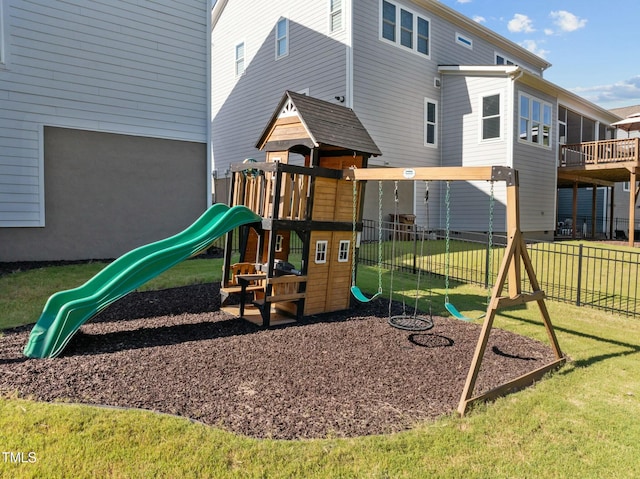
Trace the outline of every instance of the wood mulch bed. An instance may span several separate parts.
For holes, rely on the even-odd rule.
[[[186,417],[244,435],[260,438],[295,439],[325,437],[346,437],[389,433],[409,429],[418,423],[455,411],[480,332],[480,325],[435,316],[432,330],[411,333],[387,325],[388,303],[383,300],[361,305],[355,310],[315,316],[293,325],[265,330],[219,311],[219,284],[204,284],[152,292],[135,292],[120,300],[81,328],[61,357],[53,359],[27,359],[22,355],[31,327],[6,330],[0,340],[0,394],[16,394],[44,401],[60,401],[147,409]],[[542,343],[501,330],[492,331],[476,392],[484,391],[554,360],[551,349]]]

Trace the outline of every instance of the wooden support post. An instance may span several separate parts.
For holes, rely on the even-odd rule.
[[[614,210],[614,189],[616,189],[612,186],[610,187],[609,188],[609,240],[614,239],[614,226],[613,222]]]
[[[520,230],[518,188],[516,180],[516,184],[507,188],[507,196],[508,242],[484,321],[481,332],[468,373],[458,406],[458,412],[463,416],[470,405],[476,402],[489,400],[525,386],[541,378],[544,374],[561,366],[566,360],[562,353],[544,300],[545,296],[539,285],[527,250],[525,241]],[[544,366],[505,383],[492,390],[476,396],[473,393],[493,324],[497,311],[502,308],[533,301],[538,304],[548,338],[555,355],[555,360]],[[533,291],[531,294],[521,294],[521,263],[523,264]],[[500,297],[508,277],[509,279],[509,298]]]
[[[636,170],[634,167],[630,172],[630,178],[629,217],[629,229],[628,233],[629,239],[629,246],[633,247],[635,242],[635,205],[637,198],[636,186],[637,178]]]
[[[596,235],[597,210],[597,187],[594,183],[592,191],[592,213],[591,218],[592,216],[591,227],[591,239],[595,239]]]
[[[572,231],[571,235],[572,239],[576,239],[577,216],[578,191],[578,183],[574,182],[573,187],[573,191],[572,214]]]

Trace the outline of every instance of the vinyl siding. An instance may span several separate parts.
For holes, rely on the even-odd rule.
[[[8,27],[6,39],[7,65],[0,75],[0,226],[44,226],[43,155],[43,125],[50,125],[143,136],[201,142],[207,142],[207,24],[208,2],[165,0],[146,2],[131,0],[108,0],[97,2],[74,0],[64,2],[4,0],[5,23]]]
[[[337,102],[334,96],[347,96],[346,59],[346,30],[334,33],[329,32],[329,1],[303,2],[276,1],[270,2],[228,2],[213,31],[212,116],[212,138],[215,168],[219,177],[223,177],[230,164],[248,157],[261,158],[265,155],[254,148],[285,90],[299,91],[306,90],[315,98]],[[281,17],[289,18],[289,55],[275,60],[275,25]],[[236,78],[234,70],[234,46],[241,42],[245,43],[245,73]]]
[[[445,96],[444,89],[434,87],[434,78],[439,78],[438,65],[495,65],[496,46],[467,32],[429,10],[429,2],[395,2],[430,20],[430,58],[381,40],[379,33],[381,0],[353,0],[354,109],[382,151],[383,157],[371,160],[370,165],[409,166],[468,166],[492,164],[506,164],[507,141],[483,145],[477,140],[479,125],[475,116],[480,99],[475,96],[470,99],[468,94]],[[441,185],[430,185],[429,216],[424,205],[424,183],[402,186],[414,189],[412,205],[404,205],[403,213],[414,212],[418,223],[443,226],[443,217],[434,205],[438,197],[442,198]],[[424,146],[424,98],[437,101],[439,111],[438,148]],[[469,214],[460,216],[460,226],[468,229],[486,230],[486,213],[479,218],[473,210]],[[498,90],[502,92],[503,112],[503,133],[507,125],[506,105],[507,81],[504,77],[491,91]],[[473,50],[455,43],[456,31],[473,40]],[[489,86],[480,79],[467,87],[472,90],[486,91]],[[474,192],[467,198],[472,206],[477,204],[477,188],[471,188]],[[374,201],[375,188],[368,188],[366,200],[368,204]],[[465,140],[449,130],[461,130],[464,121]],[[535,71],[535,67],[517,58],[513,58],[522,65]],[[390,207],[385,200],[386,211]]]

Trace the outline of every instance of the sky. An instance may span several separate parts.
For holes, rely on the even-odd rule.
[[[541,0],[534,2],[519,0],[440,0],[441,2],[547,60],[552,66],[544,72],[544,78],[607,109],[640,104],[640,0],[605,1],[599,0]]]

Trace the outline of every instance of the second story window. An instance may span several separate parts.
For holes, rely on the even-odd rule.
[[[524,94],[520,94],[519,117],[519,140],[547,147],[551,147],[551,140],[552,108],[550,104],[531,96]]]
[[[235,73],[237,77],[243,74],[245,70],[245,46],[244,42],[240,42],[242,43],[237,44],[235,48]]]
[[[276,38],[275,42],[276,54],[276,59],[281,58],[288,55],[289,51],[289,24],[288,19],[282,18],[277,22],[276,29]]]
[[[424,142],[425,146],[437,146],[437,102],[425,98],[425,116],[424,123],[425,121]]]
[[[381,14],[380,37],[384,40],[411,50],[428,57],[430,48],[429,42],[430,38],[430,22],[428,18],[422,16],[391,1],[381,0]]]
[[[336,32],[342,30],[343,26],[343,0],[330,0],[330,32]]]
[[[517,64],[512,60],[499,53],[495,53],[495,64],[498,65],[506,65],[510,66],[515,65]]]

